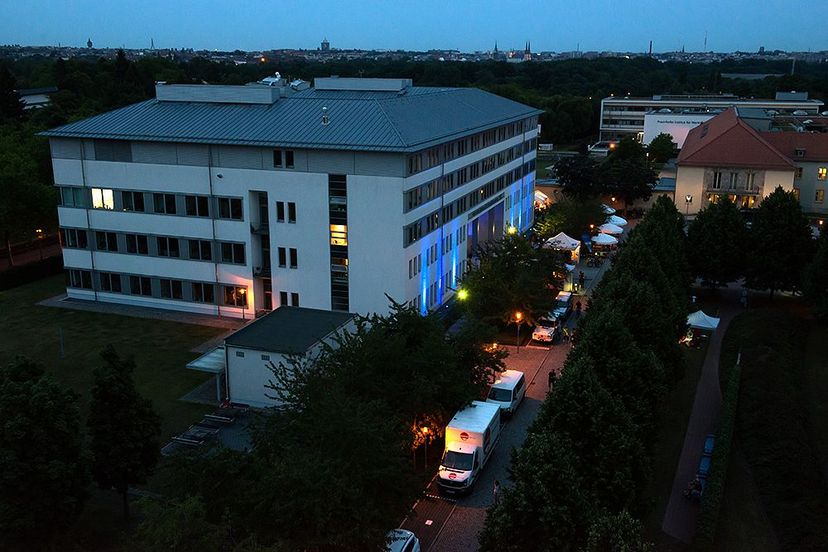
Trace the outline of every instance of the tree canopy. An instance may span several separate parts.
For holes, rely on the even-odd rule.
[[[713,286],[724,285],[741,277],[745,270],[748,231],[744,220],[736,205],[724,197],[721,201],[709,204],[699,212],[695,219],[689,226],[687,234],[688,258],[693,274]]]
[[[673,138],[669,133],[661,133],[654,138],[653,138],[647,148],[650,160],[655,163],[663,164],[676,155],[676,149]]]
[[[828,320],[828,236],[824,231],[819,238],[816,252],[811,260],[806,267],[803,276],[803,292],[814,313],[818,319],[824,322]]]

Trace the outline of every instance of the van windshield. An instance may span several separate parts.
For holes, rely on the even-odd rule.
[[[512,394],[510,390],[506,389],[498,388],[492,388],[489,393],[488,398],[496,401],[503,402],[510,402],[512,398]]]
[[[443,467],[466,471],[470,471],[472,469],[473,459],[473,454],[455,452],[453,451],[446,451],[441,464]]]

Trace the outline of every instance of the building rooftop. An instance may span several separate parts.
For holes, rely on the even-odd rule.
[[[762,137],[782,154],[795,161],[828,162],[828,134],[822,133],[793,132],[788,131],[769,131],[760,133]]]
[[[373,82],[360,84],[361,79],[342,79],[338,86],[335,79],[320,79],[320,89],[308,88],[283,95],[265,90],[263,86],[216,87],[212,92],[208,86],[159,85],[157,98],[78,121],[44,132],[44,136],[55,137],[300,148],[370,151],[415,152],[456,138],[542,113],[536,109],[475,88],[408,87],[406,79],[365,79]],[[187,101],[187,94],[192,94],[192,101]],[[214,100],[206,99],[212,93]]]
[[[286,354],[303,354],[318,342],[350,321],[356,315],[348,313],[297,307],[281,307],[251,322],[226,338],[225,345]]]
[[[749,103],[766,104],[770,103],[783,105],[787,103],[794,104],[812,104],[816,106],[822,106],[824,101],[816,99],[808,99],[806,93],[804,99],[800,93],[777,94],[776,99],[764,98],[746,98],[737,96],[733,94],[708,94],[686,95],[654,95],[650,97],[618,96],[605,97],[603,101],[640,102],[656,102],[673,103],[682,102],[709,103],[713,104],[718,103],[727,104],[735,102],[742,103]]]
[[[752,167],[776,170],[793,170],[794,163],[769,143],[750,125],[739,117],[737,108],[731,108],[692,129],[688,134],[678,158],[678,166],[725,167]]]

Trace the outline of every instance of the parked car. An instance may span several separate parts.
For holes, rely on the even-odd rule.
[[[562,291],[557,294],[552,312],[554,319],[558,321],[564,321],[572,310],[572,293],[570,292]]]
[[[542,317],[537,320],[537,324],[532,333],[532,339],[539,342],[548,343],[553,343],[555,339],[560,333],[560,325],[550,313],[549,315]]]
[[[500,374],[490,389],[486,402],[498,405],[504,415],[511,416],[523,400],[526,390],[525,377],[523,372],[515,370],[506,370]]]
[[[420,552],[421,549],[419,540],[413,532],[402,529],[395,529],[386,536],[387,545],[386,552]]]

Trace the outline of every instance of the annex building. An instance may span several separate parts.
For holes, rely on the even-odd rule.
[[[285,305],[358,313],[385,312],[389,300],[414,303],[423,313],[446,302],[467,266],[474,245],[500,236],[509,225],[525,231],[532,223],[538,110],[477,89],[415,87],[409,79],[319,78],[312,87],[302,81],[288,83],[278,76],[247,86],[157,85],[155,98],[44,132],[50,141],[55,184],[60,192],[59,216],[69,297],[244,318]]]

